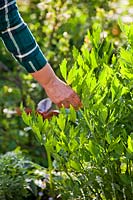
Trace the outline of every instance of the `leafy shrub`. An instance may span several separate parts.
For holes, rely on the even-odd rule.
[[[48,185],[49,180],[45,169],[34,163],[24,158],[24,157],[20,151],[17,150],[13,152],[9,152],[5,154],[0,156],[0,199],[3,200],[13,200],[11,199],[20,200],[26,200],[40,199],[40,198],[39,194],[43,195],[46,190],[48,195],[48,186],[46,189],[46,184]]]
[[[88,32],[85,43],[82,47],[80,52],[74,47],[73,54],[75,62],[69,72],[67,70],[67,62],[65,59],[60,67],[62,75],[68,84],[71,84],[74,89],[80,94],[84,107],[77,112],[70,108],[70,110],[62,109],[58,117],[53,117],[50,121],[46,120],[44,122],[41,116],[27,115],[23,112],[23,119],[26,124],[31,127],[40,144],[46,148],[48,158],[50,179],[50,184],[51,194],[56,193],[60,194],[63,200],[74,199],[104,199],[111,200],[132,199],[133,193],[132,187],[133,177],[133,125],[132,121],[133,117],[133,67],[133,25],[125,26],[120,23],[121,28],[125,34],[127,44],[116,51],[109,37],[101,38],[101,28],[95,23],[92,33]]]
[[[59,65],[63,57],[68,55],[68,56],[71,61],[71,50],[73,45],[81,46],[85,34],[87,29],[91,23],[91,16],[94,16],[96,13],[96,6],[107,5],[107,0],[92,1],[88,3],[85,1],[59,1],[61,0],[53,1],[46,1],[36,0],[26,1],[18,0],[17,3],[22,16],[27,23],[34,35],[41,48],[50,62],[53,68],[56,69],[56,73],[59,75],[58,65]],[[0,122],[1,120],[0,129],[0,152],[4,153],[7,151],[11,151],[17,147],[17,146],[21,146],[22,148],[27,150],[34,160],[42,164],[39,158],[42,153],[38,146],[36,142],[30,133],[25,134],[23,130],[24,126],[22,122],[19,118],[12,114],[16,107],[20,105],[20,102],[23,102],[24,106],[31,106],[34,100],[35,103],[45,96],[44,92],[35,81],[32,80],[32,77],[25,72],[12,57],[9,52],[7,52],[1,40],[0,43],[0,72],[2,72],[0,75]],[[88,12],[89,9],[92,12]],[[89,14],[89,20],[87,19]],[[71,25],[71,29],[69,28]]]
[[[44,53],[55,70],[58,76],[60,76],[59,65],[61,62],[63,57],[66,57],[68,61],[67,68],[71,68],[73,62],[72,53],[73,44],[79,49],[83,43],[86,34],[89,27],[90,31],[94,21],[101,24],[103,28],[103,34],[107,34],[116,41],[115,45],[120,45],[126,40],[120,40],[121,35],[119,29],[118,24],[115,17],[123,14],[118,11],[123,11],[124,14],[132,15],[128,10],[131,4],[120,7],[119,1],[96,0],[98,1],[91,0],[87,1],[85,0],[81,1],[77,0],[68,1],[62,0],[52,0],[48,1],[38,0],[32,0],[28,1],[18,0],[17,3],[22,16],[27,23]],[[42,155],[42,151],[37,144],[30,132],[25,134],[23,130],[24,126],[21,119],[10,113],[23,102],[24,106],[30,106],[34,101],[35,103],[45,96],[44,92],[39,86],[18,64],[6,50],[1,40],[0,42],[0,113],[0,152],[4,153],[7,151],[11,151],[20,145],[22,149],[26,149],[29,153],[34,161],[42,164],[40,158]],[[87,42],[88,38],[85,38],[85,42]],[[115,31],[115,35],[111,34]],[[101,55],[102,53],[102,47],[101,49]]]
[[[5,70],[2,69],[2,71],[0,81],[0,122],[1,120],[0,127],[0,153],[6,153],[7,151],[11,151],[18,147],[19,146],[27,151],[27,154],[31,155],[33,161],[35,161],[42,164],[39,158],[42,156],[42,150],[34,139],[34,137],[30,132],[26,133],[24,131],[24,124],[19,116],[15,112],[17,107],[19,107],[21,100],[25,106],[31,108],[31,105],[38,101],[37,96],[38,98],[38,92],[39,92],[41,96],[41,90],[39,86],[35,83],[32,83],[32,78],[30,75],[26,75],[26,74],[19,71],[11,71],[5,68]],[[28,94],[32,93],[33,91],[33,96]],[[34,99],[34,103],[33,101],[32,99]],[[45,157],[44,153],[43,154]],[[45,166],[47,165],[46,163]]]

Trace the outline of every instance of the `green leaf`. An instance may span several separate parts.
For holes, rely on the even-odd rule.
[[[94,69],[98,67],[98,66],[95,53],[94,49],[92,49],[90,55],[91,63],[91,67]]]
[[[128,78],[126,79],[131,79],[132,81],[133,77],[133,68],[130,68],[125,67],[125,63],[124,65],[121,65],[121,67],[120,71],[123,77]],[[132,67],[132,65],[130,66]]]
[[[87,48],[84,44],[82,48],[81,47],[82,55],[85,61],[88,61],[86,62],[90,64],[90,52],[88,50],[88,46]],[[89,68],[88,64],[87,67],[88,68]]]
[[[72,125],[69,132],[69,136],[72,141],[73,139],[74,138],[75,138],[78,132],[79,131],[75,129],[73,125]]]
[[[74,46],[72,51],[74,59],[77,60],[79,54],[79,50]]]
[[[107,132],[106,136],[105,137],[105,138],[109,145],[110,143],[111,145],[111,141],[112,139],[110,133],[111,132]]]
[[[121,18],[119,16],[118,21],[118,23],[120,28],[123,33],[125,32],[125,25],[123,23]]]
[[[43,117],[39,114],[38,113],[37,120],[37,124],[40,130],[42,130],[43,126],[44,126],[44,122]]]
[[[132,140],[131,136],[128,136],[128,142],[127,140],[128,145],[128,149],[129,153],[133,153],[133,138]]]
[[[67,137],[65,133],[63,132],[65,131],[61,131],[59,136],[61,141],[64,143],[68,142],[67,141]]]
[[[122,47],[120,53],[121,59],[122,59],[126,62],[132,65],[133,63],[133,56],[131,52],[127,50],[126,50],[123,48]]]
[[[129,92],[129,88],[128,87],[124,87],[123,86],[121,95],[127,94]]]
[[[88,140],[85,132],[81,132],[83,133],[80,133],[80,139],[79,137],[80,141],[80,147],[84,146],[87,142],[88,144]]]
[[[113,101],[117,98],[119,98],[121,94],[122,89],[121,86],[120,82],[116,76],[117,75],[114,75],[114,79],[112,81],[111,86],[112,100]]]
[[[94,24],[93,27],[93,41],[96,48],[98,48],[100,42],[100,38],[101,28],[98,24]]]
[[[68,60],[64,59],[61,64],[60,66],[60,70],[63,77],[66,82],[67,74],[67,69],[66,64],[67,66],[67,61]]]
[[[108,79],[112,76],[113,72],[113,71],[108,65],[104,64],[103,63],[103,68],[101,72],[100,71],[99,80],[100,86],[101,84],[104,88],[107,84]]]
[[[67,83],[68,85],[72,84],[72,83],[74,80],[76,76],[78,71],[77,72],[77,67],[76,62],[75,64],[70,70],[67,77]]]
[[[84,65],[84,61],[82,56],[79,54],[77,59],[78,63],[79,66],[83,66]]]
[[[113,141],[111,143],[108,149],[109,152],[113,151],[118,143],[120,142],[121,138],[120,136],[118,137]]]
[[[29,126],[31,125],[31,120],[32,118],[30,114],[27,114],[24,110],[22,113],[22,118],[25,124]]]
[[[81,169],[80,163],[77,162],[73,160],[70,160],[69,163],[72,168],[78,171]]]
[[[87,85],[87,89],[91,92],[89,93],[93,92],[93,91],[96,87],[97,86],[97,82],[96,78],[93,73],[93,70],[91,70],[86,74],[85,81]]]
[[[86,143],[86,148],[94,157],[95,159],[97,157],[99,153],[99,149],[95,142],[94,142],[91,140],[90,139],[87,145]]]
[[[64,115],[62,113],[60,114],[59,115],[57,119],[57,123],[59,127],[63,132],[65,128],[65,126],[66,120]]]
[[[70,105],[70,110],[69,117],[70,121],[74,122],[75,124],[76,120],[76,113],[75,109],[71,106]]]
[[[39,126],[38,128],[34,122],[32,125],[32,129],[36,136],[38,141],[39,141],[40,145],[42,141],[42,137],[40,133]]]
[[[99,110],[99,116],[103,124],[104,123],[105,123],[106,120],[108,115],[108,111],[107,107],[101,104],[98,106],[100,107]]]
[[[72,138],[74,139],[70,139],[72,140],[68,143],[68,146],[70,150],[70,152],[74,152],[73,153],[78,149],[79,149],[79,145],[77,141],[75,140],[77,139]]]
[[[132,180],[130,176],[125,174],[120,174],[120,178],[123,184],[126,184],[127,187],[131,185]]]
[[[61,144],[59,143],[57,143],[56,146],[56,152],[59,153],[62,148]]]

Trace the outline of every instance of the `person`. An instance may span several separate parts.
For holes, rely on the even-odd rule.
[[[17,3],[16,5],[16,0],[0,0],[0,36],[2,39],[7,49],[11,52],[14,57],[33,77],[44,89],[46,93],[53,103],[54,103],[59,107],[63,106],[67,108],[69,108],[71,104],[75,109],[77,109],[81,106],[81,102],[80,99],[74,90],[64,82],[60,79],[57,76],[54,72],[52,68],[42,52],[31,32],[26,24],[23,20],[18,10]]]

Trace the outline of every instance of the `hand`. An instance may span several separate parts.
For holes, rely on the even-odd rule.
[[[63,107],[68,108],[69,108],[71,104],[76,110],[82,106],[81,102],[78,96],[74,90],[64,82],[59,79],[58,77],[54,77],[54,79],[53,79],[45,86],[45,90],[47,94],[51,100],[53,102],[59,107],[65,106]]]
[[[59,79],[55,74],[53,70],[49,64],[45,64],[47,65],[40,70],[36,72],[32,73],[32,75],[40,84],[45,90],[48,96],[51,100],[54,103],[59,107],[65,106],[63,107],[68,108],[69,108],[71,104],[77,111],[78,108],[82,106],[81,102],[77,94],[73,91],[71,87],[69,86],[64,82]]]

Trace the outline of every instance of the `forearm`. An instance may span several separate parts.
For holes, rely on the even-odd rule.
[[[47,61],[36,42],[32,34],[27,26],[23,21],[18,11],[15,0],[0,0],[0,33],[5,45],[7,48],[19,62],[22,66],[24,66],[26,70],[30,73],[32,73],[38,71],[44,67],[46,65]]]
[[[56,81],[54,80],[58,78],[57,77],[54,72],[50,65],[47,63],[45,66],[45,67],[38,71],[34,73],[31,73],[35,80],[37,80],[40,85],[45,89],[47,86],[51,84],[51,82]]]
[[[81,106],[81,103],[79,98],[75,92],[68,86],[56,76],[54,72],[48,63],[46,59],[41,51],[38,46],[30,31],[20,16],[16,5],[16,0],[0,0],[0,34],[7,48],[13,55],[25,68],[42,86],[51,100],[60,107],[63,105],[68,109],[71,104],[76,109]]]

